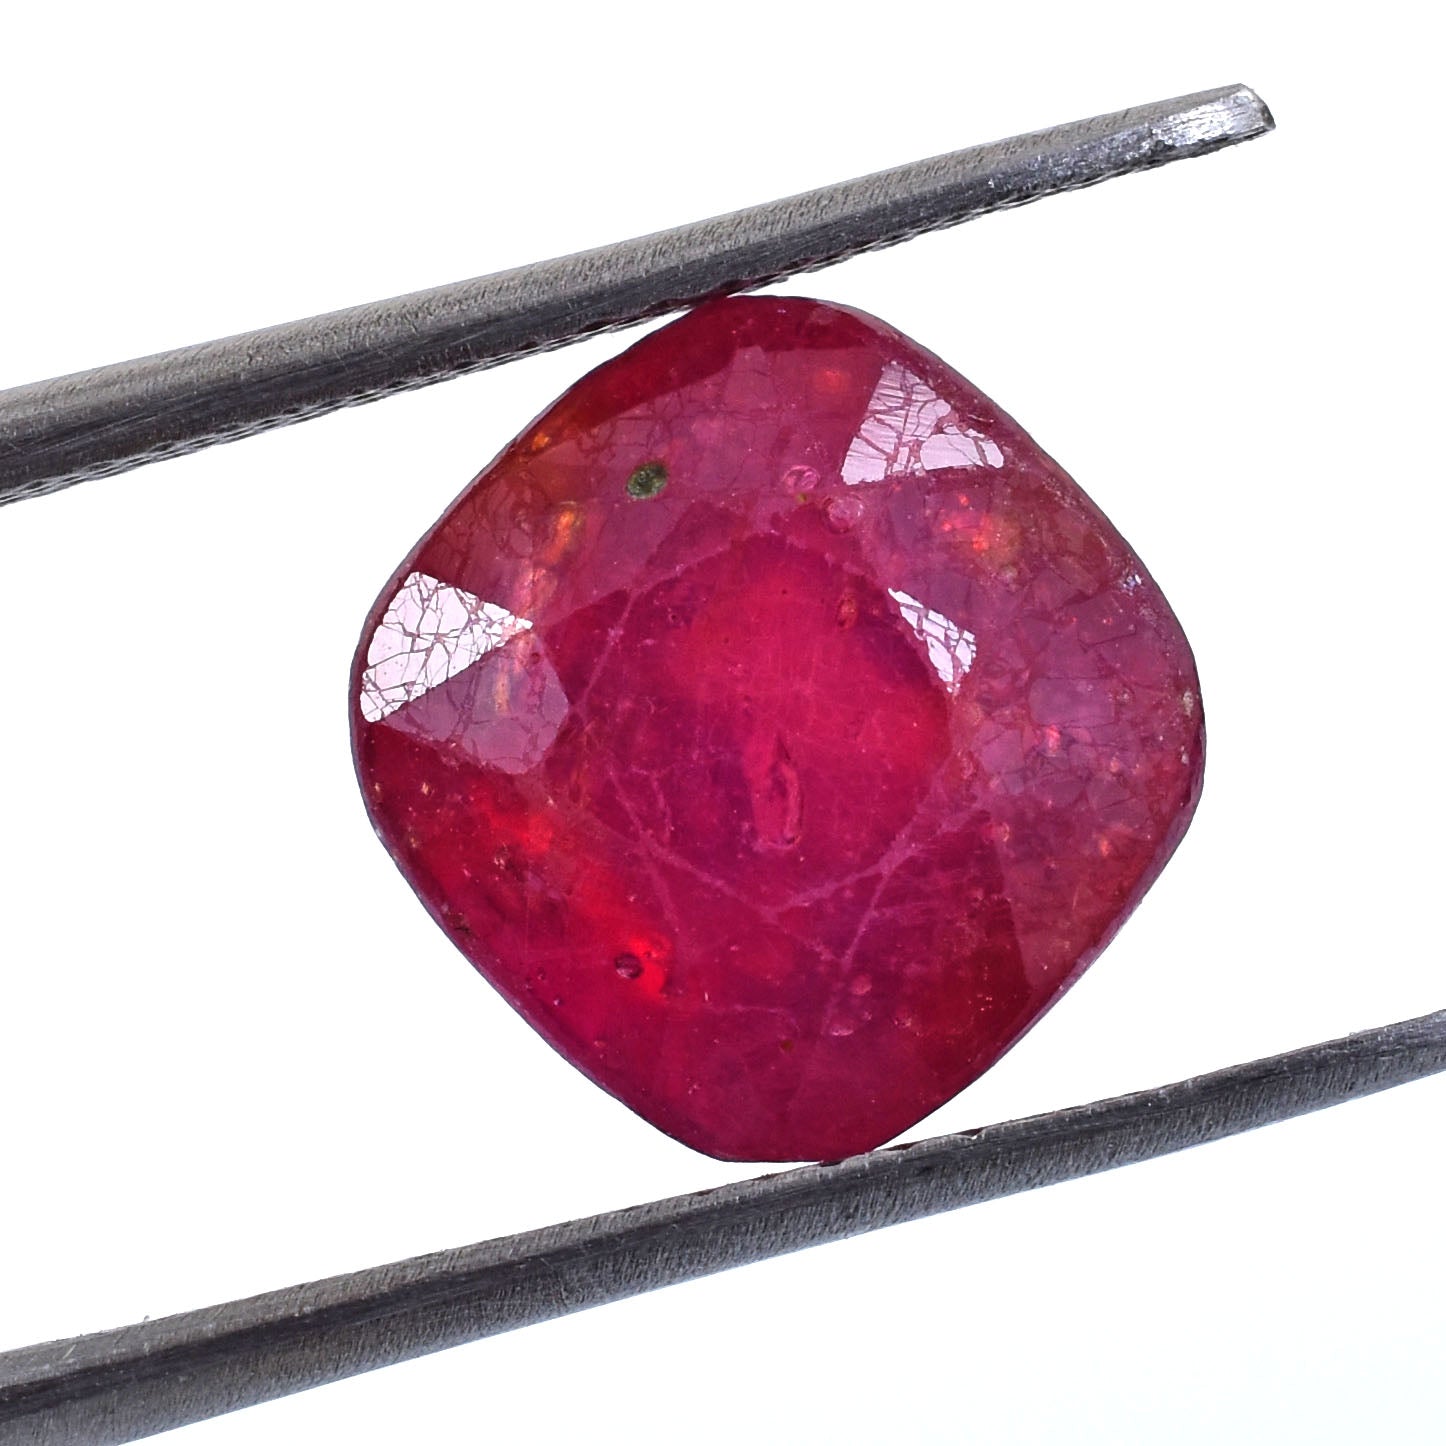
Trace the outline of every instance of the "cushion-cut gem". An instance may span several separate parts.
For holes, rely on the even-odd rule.
[[[651,335],[577,384],[468,488],[399,568],[368,619],[354,669],[352,718],[357,765],[372,820],[403,873],[464,954],[561,1053],[612,1093],[672,1136],[721,1158],[830,1159],[879,1145],[943,1103],[1001,1056],[1097,955],[1152,882],[1183,834],[1198,796],[1204,750],[1198,687],[1187,641],[1145,567],[1079,488],[997,407],[935,358],[874,318],[800,299],[734,298],[709,304]]]

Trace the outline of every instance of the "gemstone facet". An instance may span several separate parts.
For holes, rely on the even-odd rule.
[[[867,315],[805,299],[718,300],[655,332],[578,383],[478,477],[404,561],[369,615],[353,671],[355,760],[372,820],[403,874],[465,955],[561,1054],[638,1113],[688,1145],[728,1160],[829,1159],[874,1147],[914,1124],[994,1064],[1094,959],[1138,902],[1185,832],[1199,794],[1205,742],[1193,661],[1182,631],[1144,566],[1084,493],[997,407],[928,352]]]

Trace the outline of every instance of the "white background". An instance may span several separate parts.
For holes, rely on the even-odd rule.
[[[1243,148],[933,235],[784,287],[871,309],[946,357],[1015,414],[1096,498],[1147,560],[1195,641],[1212,741],[1203,807],[1169,872],[1091,975],[1003,1064],[915,1132],[938,1133],[1105,1096],[1440,1007],[1442,471],[1436,48],[1409,6],[1139,5],[678,6],[244,5],[12,6],[0,42],[2,386],[599,244],[974,142],[1222,83],[1249,82],[1274,106],[1279,132]],[[756,1173],[699,1158],[630,1116],[537,1041],[430,924],[367,827],[347,756],[346,671],[362,616],[396,561],[466,480],[559,391],[623,344],[613,337],[0,511],[0,959],[0,1347],[100,1328]],[[1444,1427],[1440,1129],[1443,1080],[1157,1163],[837,1245],[489,1341],[179,1432],[186,1446],[300,1442],[1220,1442],[1439,1442]]]

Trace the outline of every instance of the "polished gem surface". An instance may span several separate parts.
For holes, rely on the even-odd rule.
[[[1193,658],[1178,623],[1141,562],[1084,493],[996,406],[928,352],[868,315],[808,300],[767,297],[717,300],[660,329],[579,382],[482,473],[399,567],[368,619],[353,670],[355,761],[373,822],[405,877],[464,954],[562,1055],[655,1125],[697,1149],[731,1160],[829,1159],[876,1146],[917,1122],[993,1064],[1089,964],[1132,910],[1182,837],[1200,791],[1204,735]]]

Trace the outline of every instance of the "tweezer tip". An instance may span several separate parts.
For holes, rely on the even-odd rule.
[[[1238,83],[1204,95],[1203,111],[1214,116],[1220,127],[1221,138],[1233,141],[1246,140],[1272,131],[1275,127],[1275,120],[1267,104],[1252,87]]]
[[[1201,92],[1162,104],[1156,112],[1153,123],[1156,136],[1172,154],[1169,159],[1187,155],[1199,155],[1256,138],[1271,131],[1276,123],[1269,109],[1254,89],[1244,85],[1233,85]]]
[[[1254,124],[1249,134],[1262,134],[1276,129],[1276,123],[1270,108],[1260,95],[1251,86],[1239,85],[1234,88],[1234,94],[1240,104],[1242,112],[1253,120]]]

